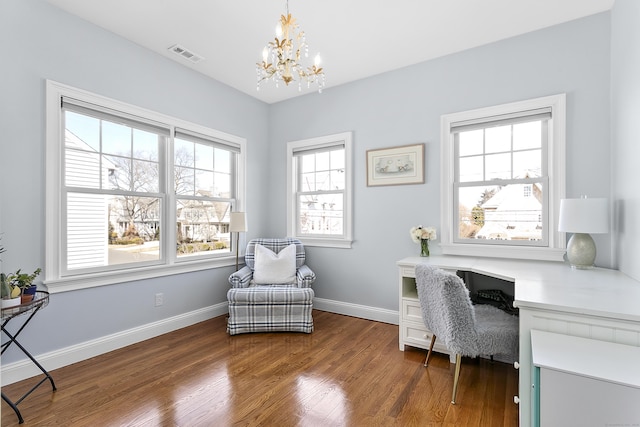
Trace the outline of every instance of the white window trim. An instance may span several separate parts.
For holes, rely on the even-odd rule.
[[[566,242],[563,233],[557,231],[560,199],[565,197],[566,97],[566,93],[462,112],[443,115],[441,119],[441,246],[443,254],[555,261],[562,261],[565,252]],[[454,227],[453,184],[455,179],[454,156],[454,143],[451,128],[453,123],[502,115],[520,111],[533,110],[550,106],[552,117],[549,121],[548,174],[550,183],[548,191],[549,213],[549,247],[509,246],[455,243],[453,233]]]
[[[55,293],[121,283],[233,265],[235,264],[235,253],[231,253],[227,256],[213,258],[209,257],[190,260],[179,260],[167,256],[167,264],[137,267],[121,270],[62,277],[62,233],[60,227],[62,217],[61,194],[62,185],[61,168],[64,146],[59,140],[63,134],[62,124],[61,101],[62,96],[78,99],[135,116],[141,114],[145,117],[163,123],[170,123],[172,128],[178,127],[191,130],[215,138],[232,142],[240,146],[240,153],[238,153],[237,194],[235,210],[243,211],[246,192],[245,172],[246,168],[246,139],[129,104],[49,80],[46,81],[46,133],[45,162],[46,168],[45,203],[47,215],[45,215],[45,283],[51,293]],[[167,235],[167,244],[175,246],[175,236]],[[167,203],[175,203],[175,195],[168,192]],[[170,224],[175,222],[175,217],[171,216],[166,219]]]
[[[311,246],[341,248],[351,248],[352,242],[352,178],[353,174],[352,161],[352,131],[303,140],[287,142],[287,213],[286,218],[288,236],[296,237],[306,246]],[[313,237],[297,235],[296,195],[296,177],[297,173],[294,152],[302,148],[310,148],[325,146],[335,143],[343,143],[345,150],[345,187],[344,216],[343,220],[344,228],[344,237]]]

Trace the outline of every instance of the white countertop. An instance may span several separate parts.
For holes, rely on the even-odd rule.
[[[519,307],[542,308],[547,310],[555,308],[562,311],[627,320],[640,323],[640,282],[633,279],[618,270],[595,268],[587,270],[572,269],[567,263],[547,261],[533,261],[447,255],[434,255],[429,257],[407,257],[397,262],[398,266],[413,267],[417,264],[423,263],[439,267],[469,271],[514,282],[515,286],[515,305]]]
[[[600,341],[537,330],[531,330],[532,361],[535,366],[604,381],[640,389],[640,347]]]

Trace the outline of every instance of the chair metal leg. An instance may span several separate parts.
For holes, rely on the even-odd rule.
[[[461,362],[461,356],[460,354],[456,354],[456,361],[455,368],[454,381],[452,399],[450,403],[455,404],[459,377]]]
[[[428,352],[424,363],[424,367],[427,367],[428,365],[428,361],[431,355],[432,351],[436,338],[435,334],[432,336]]]

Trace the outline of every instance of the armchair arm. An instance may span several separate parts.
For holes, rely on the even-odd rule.
[[[316,275],[315,274],[306,264],[299,267],[296,274],[297,276],[298,288],[310,288],[312,283],[316,280]]]
[[[249,283],[253,276],[253,272],[249,266],[244,266],[239,270],[230,275],[228,280],[232,288],[245,288],[249,286]]]

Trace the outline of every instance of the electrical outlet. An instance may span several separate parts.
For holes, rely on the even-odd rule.
[[[155,296],[155,305],[156,307],[164,305],[163,304],[163,293],[156,293]]]

